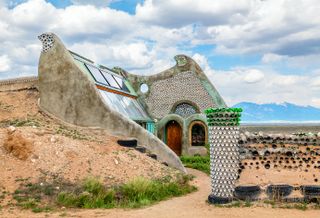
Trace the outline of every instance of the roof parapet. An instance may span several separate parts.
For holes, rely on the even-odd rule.
[[[38,39],[42,42],[42,52],[47,52],[53,47],[54,43],[54,37],[53,33],[44,33],[39,36],[38,35]]]
[[[181,55],[176,55],[174,58],[176,62],[176,65],[180,67],[185,66],[188,62],[187,56],[185,55],[179,54]]]

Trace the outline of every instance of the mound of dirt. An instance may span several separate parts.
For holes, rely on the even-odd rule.
[[[12,193],[18,189],[22,182],[38,183],[42,182],[49,183],[56,180],[63,181],[74,184],[81,182],[86,178],[91,177],[98,177],[108,186],[119,184],[127,182],[135,177],[144,177],[148,179],[156,179],[166,177],[175,178],[179,173],[178,171],[168,167],[149,157],[145,154],[139,152],[134,149],[121,147],[117,144],[117,140],[122,138],[110,135],[107,131],[102,129],[82,128],[68,125],[52,118],[40,112],[37,105],[39,93],[35,90],[27,90],[23,91],[0,92],[0,102],[10,108],[10,111],[2,110],[0,114],[0,190],[8,193]],[[4,205],[11,199],[3,200],[0,199],[0,205]]]
[[[31,141],[25,139],[20,133],[16,132],[12,132],[9,130],[8,129],[7,137],[5,140],[3,145],[5,150],[9,153],[13,154],[16,157],[21,160],[25,160],[31,155],[32,151],[32,145]]]

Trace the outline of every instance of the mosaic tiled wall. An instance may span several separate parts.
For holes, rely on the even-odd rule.
[[[214,107],[215,105],[212,98],[205,89],[201,83],[200,79],[192,72],[183,72],[185,73],[180,73],[172,77],[154,82],[150,88],[150,93],[145,101],[148,106],[149,112],[152,116],[157,118],[161,118],[170,113],[171,110],[174,105],[175,104],[180,101],[187,100],[195,103],[199,107],[200,111],[202,111],[209,107]]]

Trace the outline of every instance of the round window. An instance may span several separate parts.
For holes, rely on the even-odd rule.
[[[146,93],[149,91],[149,88],[147,84],[144,83],[140,85],[140,91],[145,94]]]

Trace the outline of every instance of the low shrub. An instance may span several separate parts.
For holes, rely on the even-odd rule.
[[[140,177],[134,179],[126,184],[117,187],[109,188],[104,187],[100,181],[91,178],[85,181],[82,187],[76,192],[62,192],[57,195],[57,203],[62,206],[68,207],[85,208],[112,208],[117,207],[136,208],[152,204],[156,202],[176,196],[180,196],[197,190],[194,186],[190,186],[188,183],[190,179],[189,177],[182,177],[177,181],[165,182],[165,183],[159,180],[148,180]]]
[[[183,164],[187,167],[199,170],[207,174],[210,174],[210,157],[208,156],[181,156],[180,158]]]
[[[14,199],[16,200],[16,205],[24,209],[30,209],[34,212],[43,212],[48,211],[58,206],[62,206],[76,208],[113,208],[117,207],[128,208],[136,208],[152,204],[171,197],[180,196],[197,190],[194,186],[189,185],[189,181],[194,177],[180,174],[174,180],[170,175],[157,180],[150,180],[143,178],[136,178],[125,184],[107,188],[101,181],[95,178],[87,178],[81,185],[76,185],[59,181],[55,181],[51,184],[47,183],[30,183],[26,181],[12,194]]]

